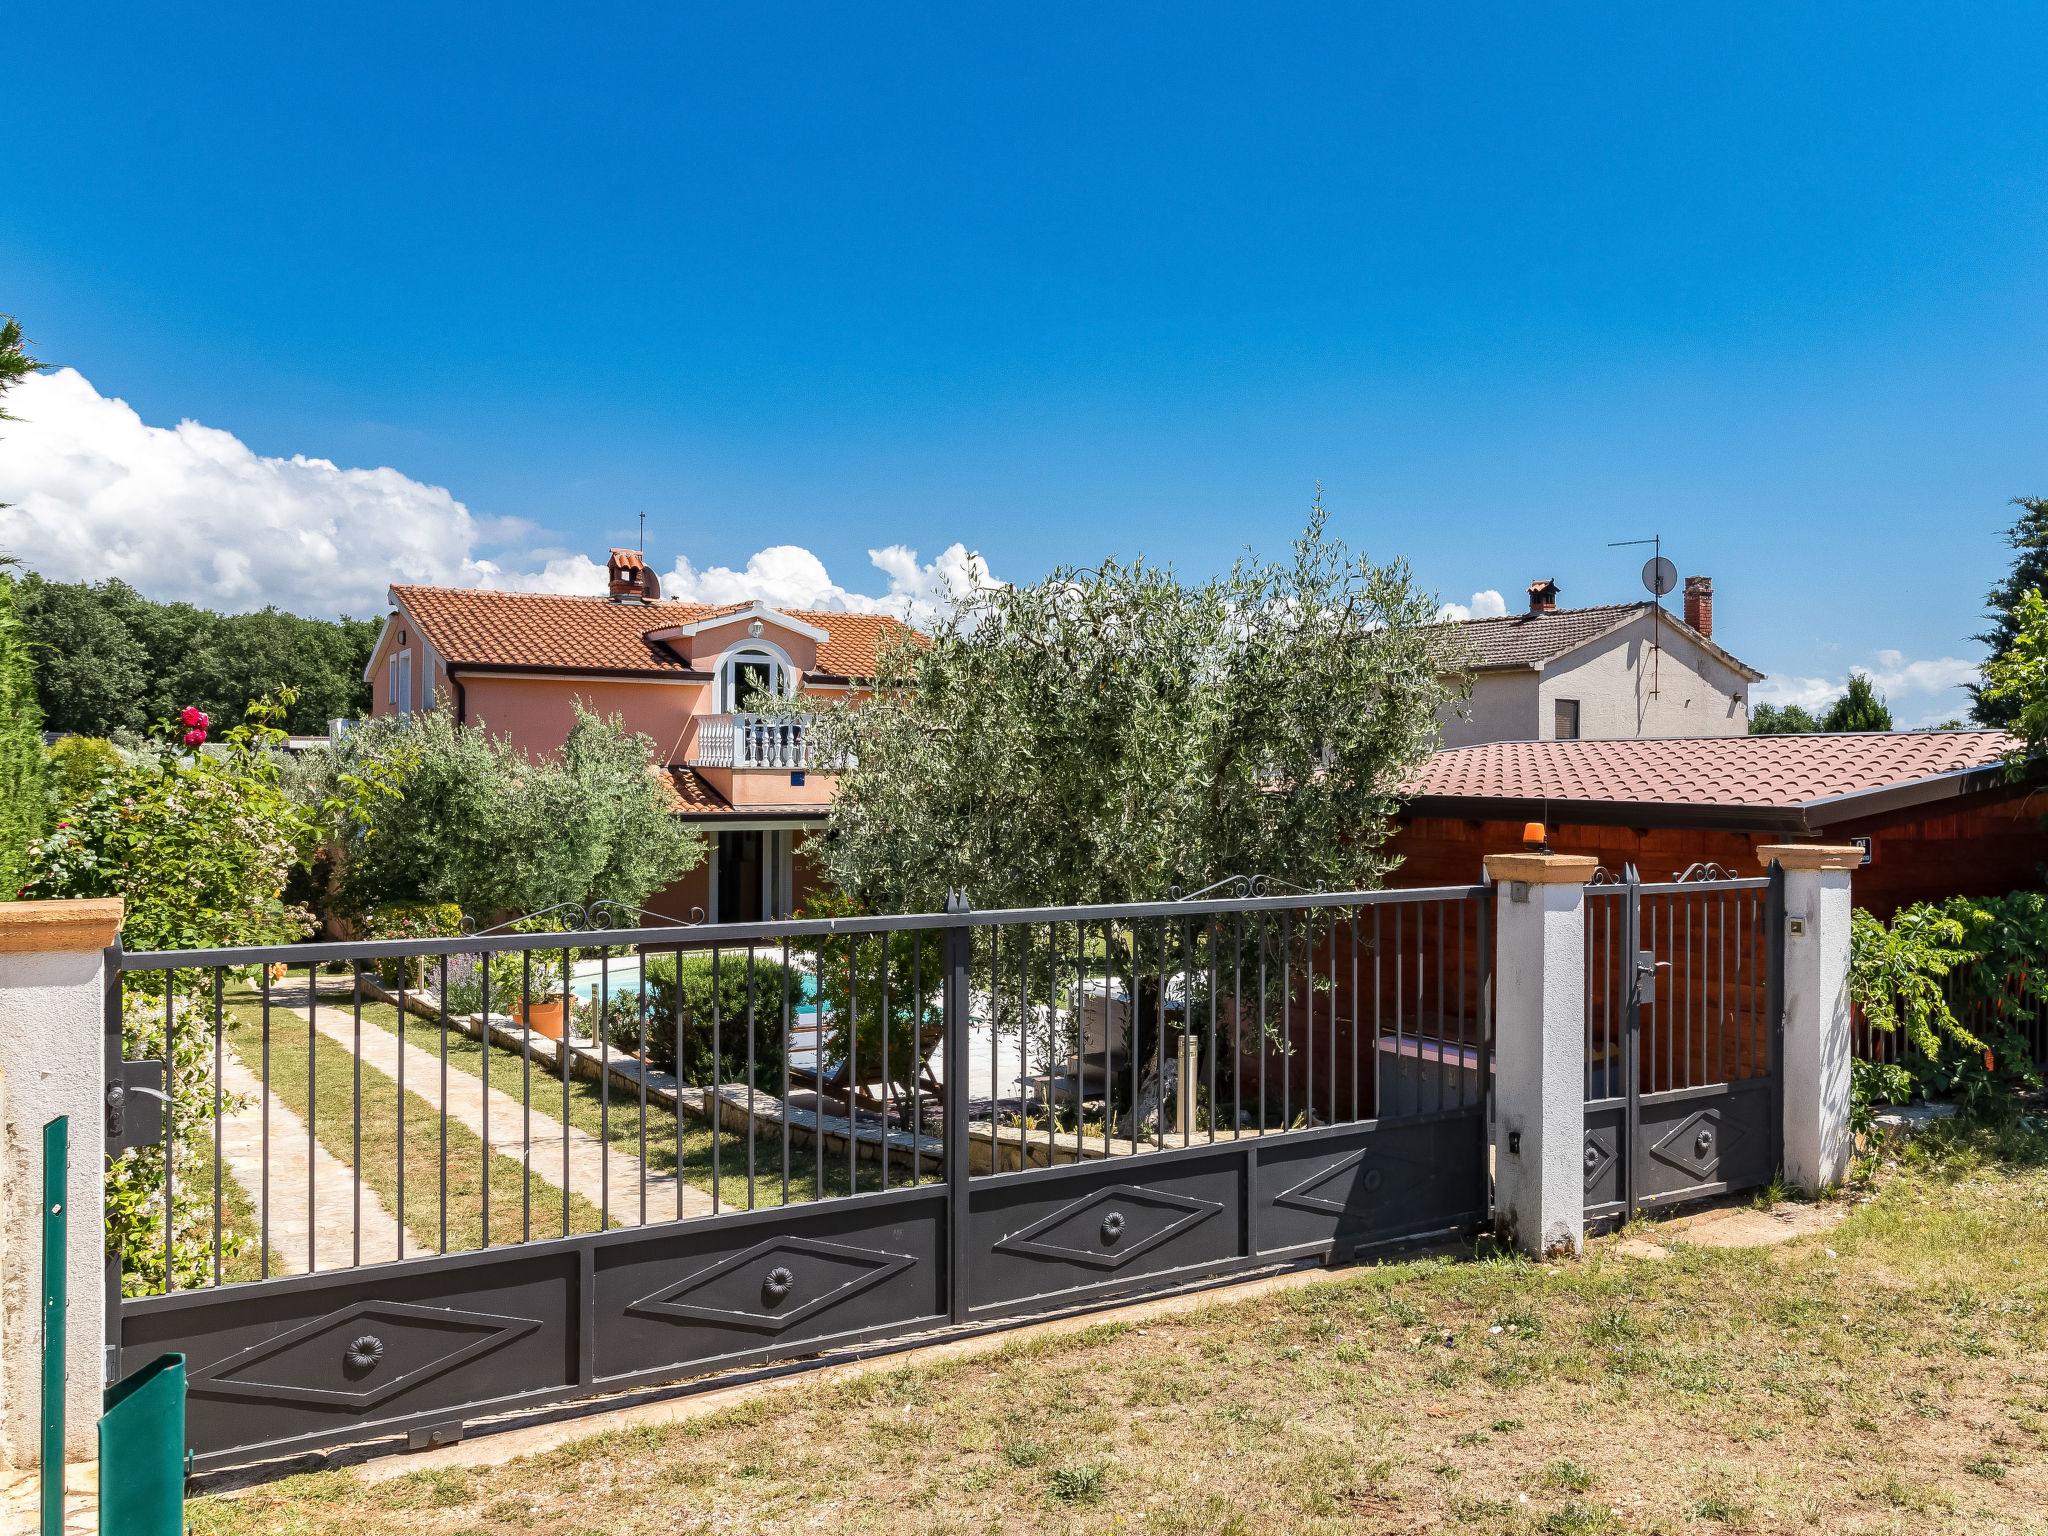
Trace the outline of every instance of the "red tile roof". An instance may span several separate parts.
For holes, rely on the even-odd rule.
[[[1457,641],[1466,651],[1468,667],[1475,672],[1535,667],[1648,611],[1653,605],[1644,602],[1563,609],[1490,618],[1453,621]],[[1664,619],[1755,681],[1764,676],[1666,611]]]
[[[1816,734],[1639,740],[1517,741],[1482,744],[1439,752],[1410,780],[1403,793],[1421,799],[1529,801],[1801,810],[1841,796],[1865,794],[1999,764],[2013,739],[1999,731],[1970,731]]]
[[[663,674],[687,674],[691,667],[665,645],[647,639],[648,632],[746,609],[747,603],[712,605],[662,600],[644,604],[612,602],[607,598],[406,585],[391,587],[394,602],[402,605],[447,664]],[[872,678],[880,648],[912,630],[886,616],[785,609],[787,616],[830,633],[818,652],[818,674],[837,677]]]
[[[760,807],[736,807],[695,770],[683,765],[671,765],[661,771],[662,781],[667,789],[671,810],[687,817],[746,817],[752,820],[786,822],[820,821],[826,816],[828,807],[820,805],[799,805]]]
[[[663,771],[663,781],[669,789],[672,810],[685,813],[702,814],[732,814],[735,808],[698,773],[686,766],[672,765]]]

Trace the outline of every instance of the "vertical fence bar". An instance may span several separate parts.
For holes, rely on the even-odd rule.
[[[1114,922],[1105,921],[1102,927],[1104,955],[1103,960],[1103,1021],[1104,1025],[1103,1094],[1104,1107],[1102,1141],[1103,1157],[1107,1160],[1112,1154],[1112,1132],[1114,1119],[1113,1050],[1111,1044],[1111,1007],[1116,984],[1114,977]],[[1133,1016],[1128,995],[1121,1011],[1127,1038],[1135,1048],[1135,1040],[1130,1031]]]
[[[609,1030],[604,1026],[603,1005],[609,994],[608,977],[609,947],[600,946],[599,979],[593,1003],[593,1031],[597,1036],[599,1064],[600,1112],[599,1156],[600,1160],[600,1231],[610,1231],[609,1169],[610,1133],[609,1125],[610,1089]],[[565,975],[563,1024],[565,1045],[573,1032],[572,1023],[576,1000],[573,984],[573,970]],[[568,1138],[565,1124],[565,1144]]]
[[[175,1232],[174,1177],[175,1164],[174,1117],[168,1112],[174,1087],[172,1075],[175,1063],[175,972],[165,972],[164,976],[165,990],[165,1008],[164,1083],[165,1103],[163,1146],[164,1172],[163,1218],[164,1222],[164,1293],[169,1294],[174,1289],[175,1263],[174,1240]]]
[[[889,980],[892,963],[892,934],[885,932],[877,935],[880,952],[880,978],[878,1020],[880,1025],[880,1064],[879,1069],[882,1099],[879,1153],[880,1187],[884,1193],[889,1188],[890,1137],[893,1105],[889,1055],[890,1035],[893,1021],[890,1008]]]
[[[957,1325],[969,1321],[968,1260],[969,1169],[967,1137],[968,990],[971,955],[971,930],[964,925],[945,929],[943,999],[943,1151],[948,1198],[948,1253],[947,1276],[951,1321]],[[949,914],[965,914],[969,907],[965,894],[954,891],[945,905]]]
[[[1358,910],[1354,907],[1347,916],[1350,947],[1351,1037],[1351,1073],[1350,1118],[1354,1121],[1364,1119],[1360,1070],[1361,1016]]]
[[[722,1058],[722,949],[714,943],[711,954],[711,993],[712,1013],[711,1032],[712,1088],[708,1106],[711,1137],[712,1174],[712,1215],[720,1214],[723,1201],[722,1173],[723,1099],[721,1080]],[[818,1050],[814,1060],[820,1085],[817,1145],[823,1147],[822,1036],[820,1032]],[[823,1169],[821,1152],[818,1194],[823,1194]],[[678,980],[678,1006],[680,1010],[682,991],[679,965]]]
[[[648,1196],[648,1075],[651,1070],[648,1033],[647,970],[652,958],[643,946],[638,953],[636,1004],[639,1092],[638,1150],[639,1164],[639,1223],[644,1227],[649,1221]],[[679,1159],[674,1174],[680,1188],[682,1172]],[[676,1114],[681,1116],[680,1098],[676,1102]],[[606,1016],[601,1012],[600,1021]]]
[[[405,1049],[405,1030],[407,991],[410,978],[410,960],[400,958],[398,965],[398,981],[395,1025],[397,1048],[395,1172],[396,1192],[397,1257],[404,1258],[408,1228],[408,1209],[405,1197],[406,1138],[406,1070],[408,1053]]]
[[[1292,912],[1282,910],[1280,921],[1280,965],[1281,1041],[1282,1131],[1291,1128],[1293,1122],[1292,1105]]]
[[[789,1054],[792,1023],[791,994],[791,945],[786,936],[781,945],[780,1019],[781,1065],[780,1069],[781,1137],[780,1203],[786,1207],[790,1201],[791,1124],[790,1115],[790,1077]],[[678,1215],[680,1220],[681,1187],[680,1098],[678,1098]],[[680,1071],[681,1052],[678,1047],[678,1075]]]
[[[848,935],[847,947],[848,1002],[845,1035],[847,1046],[845,1085],[849,1194],[858,1194],[858,1099],[860,1083],[857,1062],[858,983],[857,963],[858,953],[858,935]]]
[[[271,995],[268,965],[259,968],[261,979],[260,1059],[261,1063],[260,1106],[260,1168],[259,1179],[261,1192],[259,1278],[269,1278],[270,1241],[269,1236],[271,1215],[269,1133],[271,1114],[270,1025]],[[400,1190],[401,1206],[403,1185],[401,1172]]]
[[[438,1191],[439,1251],[444,1255],[448,1252],[449,1050],[447,1004],[447,956],[438,956],[437,966],[439,1041],[438,1157],[439,1161]],[[400,1051],[404,1049],[405,1022],[403,1016],[398,1019]]]
[[[572,1233],[571,1181],[571,1040],[573,1033],[573,995],[570,988],[571,972],[570,950],[564,946],[560,956],[561,998],[561,1036],[557,1043],[557,1064],[562,1082],[561,1131],[560,1225],[562,1236]]]
[[[753,1210],[756,1205],[756,1112],[755,1081],[757,1073],[756,1018],[756,953],[754,943],[750,940],[747,945],[745,978],[747,1102],[746,1162],[747,1184],[747,1210]]]
[[[221,1285],[223,1276],[224,1160],[221,1125],[224,1103],[222,1075],[224,1043],[223,1008],[223,970],[215,966],[212,970],[213,1032],[213,1095],[212,1118],[213,1162],[213,1279],[216,1286]],[[356,1262],[360,1264],[360,1195],[358,1190],[356,1201],[357,1254]],[[360,1167],[360,1121],[358,1088],[358,1103],[355,1166]],[[113,979],[118,989],[117,970]]]
[[[317,1069],[317,983],[317,965],[309,963],[307,967],[308,992],[307,1007],[307,1206],[308,1224],[307,1273],[316,1273],[318,1269],[317,1234],[320,1228],[316,1194],[317,1145],[316,1136],[318,1084]],[[166,1091],[168,1100],[170,1063],[173,1058],[167,1041],[166,1068]]]

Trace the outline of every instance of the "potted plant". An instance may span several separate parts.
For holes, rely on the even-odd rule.
[[[547,1038],[559,1041],[564,1040],[574,1005],[567,991],[564,957],[556,953],[536,952],[532,956],[530,987],[525,996],[523,1011],[525,1026]]]

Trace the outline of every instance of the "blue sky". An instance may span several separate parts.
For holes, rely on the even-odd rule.
[[[205,7],[28,7],[9,18],[17,101],[0,167],[0,296],[51,357],[154,427],[203,422],[263,460],[301,455],[445,488],[473,519],[454,543],[506,568],[627,538],[646,510],[651,554],[737,568],[765,546],[803,545],[848,589],[883,591],[870,548],[969,546],[1003,578],[1137,552],[1201,572],[1286,542],[1320,479],[1341,533],[1377,556],[1403,555],[1448,600],[1555,574],[1571,603],[1628,599],[1641,555],[1606,542],[1660,531],[1679,566],[1717,578],[1719,637],[1794,691],[1865,665],[1892,679],[1906,720],[1949,708],[1934,662],[1968,659],[2013,494],[2044,492],[2044,13],[2039,6],[1019,7],[258,7]],[[314,609],[390,557],[375,517],[326,552],[356,575],[290,580],[257,561],[248,592]],[[177,596],[219,529],[129,553]],[[52,475],[42,524],[0,521],[0,543],[62,569]]]

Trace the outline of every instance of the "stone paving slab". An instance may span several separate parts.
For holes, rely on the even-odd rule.
[[[242,1102],[240,1108],[224,1113],[219,1125],[219,1151],[223,1164],[256,1209],[259,1233],[264,1209],[264,1129],[268,1120],[269,1217],[268,1230],[272,1274],[302,1274],[311,1266],[321,1272],[392,1260],[400,1256],[399,1226],[374,1189],[359,1184],[352,1170],[310,1137],[305,1122],[274,1095],[264,1095],[261,1081],[230,1047],[221,1057],[222,1090]],[[361,1257],[356,1259],[356,1200],[360,1197]],[[313,1203],[309,1214],[307,1198],[309,1169],[312,1176]]]
[[[523,1133],[523,1099],[485,1084],[481,1078],[452,1065],[448,1069],[446,1113],[498,1153],[524,1163],[531,1173],[559,1188],[562,1182],[564,1141],[567,1137],[569,1191],[608,1212],[612,1226],[640,1225],[642,1161],[632,1153],[606,1148],[601,1139],[559,1119],[559,1104],[550,1114],[536,1090],[530,1138]],[[438,1054],[404,1040],[383,1025],[367,1024],[361,1034],[361,1059],[396,1082],[402,1053],[407,1092],[441,1111],[441,1062]],[[649,1223],[675,1219],[677,1193],[674,1175],[645,1173],[646,1210]],[[321,1036],[348,1051],[355,1049],[353,1016],[341,1009],[320,1009],[314,1022]],[[685,1183],[681,1192],[684,1217],[711,1213],[711,1196]],[[273,1007],[307,1020],[306,1009],[291,1003],[279,1004],[273,993]],[[490,1134],[485,1137],[485,1104],[488,1099]]]

